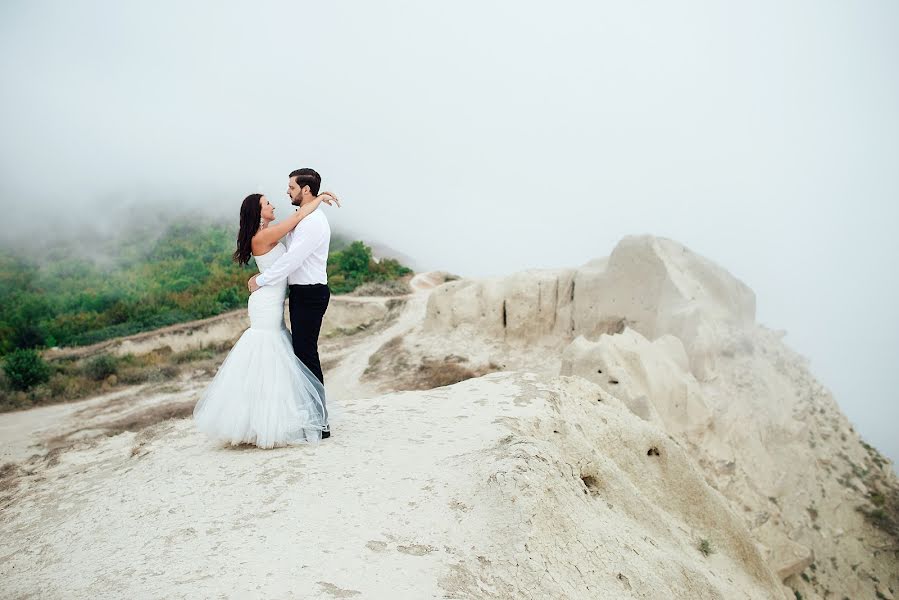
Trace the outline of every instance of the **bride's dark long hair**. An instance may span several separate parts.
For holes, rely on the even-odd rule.
[[[252,255],[252,248],[251,243],[252,239],[259,229],[261,218],[261,206],[260,201],[262,194],[255,193],[248,196],[243,200],[240,211],[240,221],[239,230],[237,238],[237,249],[233,255],[233,259],[240,265],[244,265],[248,264]]]

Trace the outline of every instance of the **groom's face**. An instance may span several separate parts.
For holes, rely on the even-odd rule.
[[[289,180],[288,190],[287,193],[290,198],[293,205],[299,205],[302,200],[302,189],[297,183],[295,177],[290,177]]]

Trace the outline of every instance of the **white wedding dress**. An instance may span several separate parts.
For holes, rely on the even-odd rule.
[[[322,430],[328,429],[328,416],[323,385],[294,354],[290,334],[284,323],[284,304],[287,288],[286,281],[280,284],[264,286],[251,294],[248,303],[250,326],[236,342],[194,408],[193,417],[197,428],[215,439],[229,442],[233,445],[248,443],[263,448],[302,443],[320,443]],[[287,251],[279,242],[272,250],[260,256],[253,256],[261,273]]]

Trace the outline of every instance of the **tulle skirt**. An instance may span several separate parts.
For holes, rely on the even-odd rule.
[[[264,448],[286,445],[321,442],[321,431],[327,429],[328,419],[323,385],[293,353],[290,334],[283,326],[278,329],[249,328],[241,336],[223,362],[214,378],[194,408],[193,417],[197,428],[213,438],[236,445],[245,443]]]

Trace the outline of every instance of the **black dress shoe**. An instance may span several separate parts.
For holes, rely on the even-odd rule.
[[[321,439],[324,439],[330,437],[331,434],[329,430],[323,430],[321,433]]]

